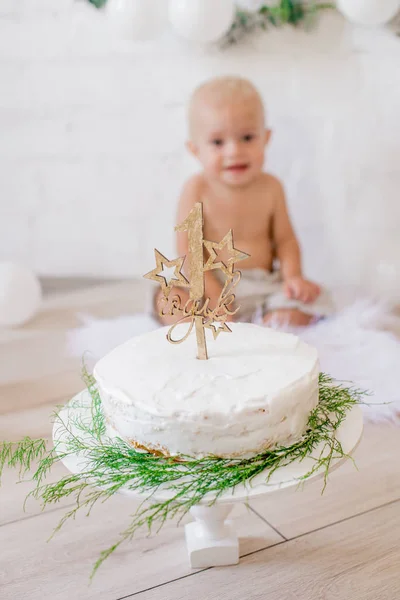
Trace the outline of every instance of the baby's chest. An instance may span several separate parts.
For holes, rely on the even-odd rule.
[[[269,231],[271,219],[268,214],[254,214],[249,211],[233,211],[226,210],[222,211],[214,210],[206,210],[204,216],[204,233],[206,238],[214,241],[221,240],[231,228],[233,230],[235,239],[249,239],[261,237],[265,238]]]

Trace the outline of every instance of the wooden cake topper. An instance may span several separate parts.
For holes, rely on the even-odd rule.
[[[197,202],[183,223],[175,227],[176,231],[188,233],[189,259],[189,270],[190,282],[181,272],[186,257],[178,258],[170,261],[157,250],[155,250],[156,268],[149,272],[143,277],[157,282],[161,285],[163,296],[160,302],[159,316],[177,316],[181,318],[168,330],[167,339],[172,343],[181,343],[186,340],[195,326],[198,353],[198,358],[204,360],[208,359],[205,333],[204,329],[209,328],[212,332],[215,340],[221,332],[232,332],[226,322],[228,316],[236,314],[238,308],[231,310],[235,297],[233,291],[239,282],[241,276],[240,272],[234,270],[235,263],[248,258],[249,255],[234,248],[232,230],[230,230],[220,243],[203,240],[203,210],[202,203]],[[211,309],[209,305],[210,298],[204,299],[204,272],[212,269],[221,269],[227,277],[215,308]],[[171,298],[172,287],[187,287],[190,291],[189,298],[183,306],[179,295],[173,294]],[[171,337],[176,326],[186,320],[190,326],[184,336],[176,340]],[[224,260],[219,259],[216,251],[226,249],[228,257]],[[210,256],[204,264],[204,248]],[[169,275],[165,274],[166,269],[170,271]]]

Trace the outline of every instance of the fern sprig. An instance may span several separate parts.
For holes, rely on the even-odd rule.
[[[65,513],[53,534],[80,511],[89,514],[97,502],[104,502],[122,490],[135,491],[143,497],[143,501],[116,542],[102,552],[94,566],[92,576],[108,556],[125,541],[131,539],[140,527],[146,526],[150,532],[156,526],[158,531],[168,519],[185,516],[191,508],[202,501],[212,505],[224,492],[231,491],[241,484],[251,487],[256,476],[265,473],[264,484],[270,484],[272,475],[280,468],[312,456],[314,461],[308,472],[299,479],[299,483],[320,471],[324,477],[324,490],[332,462],[346,456],[336,434],[351,408],[364,401],[365,392],[333,381],[327,374],[321,374],[319,380],[319,403],[309,416],[307,429],[302,438],[287,446],[278,446],[264,451],[250,458],[223,458],[212,456],[199,459],[187,456],[173,457],[160,457],[150,453],[138,451],[121,439],[108,436],[99,392],[94,378],[84,370],[84,377],[89,393],[80,395],[55,415],[56,444],[49,448],[45,440],[26,437],[18,443],[4,442],[0,444],[0,476],[5,467],[18,468],[20,479],[33,470],[32,478],[36,488],[29,494],[41,501],[43,507],[73,498],[76,505]],[[81,472],[67,474],[56,482],[44,483],[55,463],[79,456]],[[157,492],[166,486],[170,493],[167,499],[157,500]]]

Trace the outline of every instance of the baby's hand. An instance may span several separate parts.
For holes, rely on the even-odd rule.
[[[316,284],[310,281],[304,279],[300,276],[294,276],[285,280],[284,285],[284,291],[287,297],[291,299],[296,299],[301,301],[305,303],[312,303],[317,299],[321,292],[320,287]]]

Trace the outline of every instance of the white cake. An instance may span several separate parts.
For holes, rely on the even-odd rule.
[[[194,330],[183,344],[175,345],[166,342],[166,327],[130,340],[115,349],[97,363],[94,374],[99,386],[103,406],[109,429],[135,447],[170,455],[237,457],[247,457],[277,445],[291,443],[303,435],[311,411],[318,404],[318,383],[319,367],[317,351],[295,336],[250,324],[230,324],[234,333],[222,333],[214,342],[210,330],[206,330],[209,360],[201,361],[196,358],[196,340]],[[174,338],[186,332],[187,324],[175,329]]]

